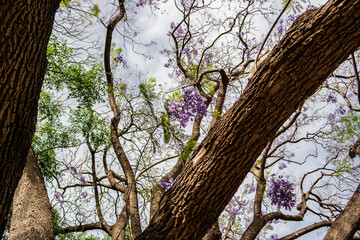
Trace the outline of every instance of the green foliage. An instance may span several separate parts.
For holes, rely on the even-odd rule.
[[[98,15],[102,12],[101,11],[98,4],[94,4],[91,9],[91,12],[96,16],[100,16]]]
[[[70,0],[62,0],[60,3],[60,7],[64,7],[64,6],[68,7],[70,4]]]
[[[156,82],[156,78],[152,77],[151,76],[145,83],[141,83],[139,86],[140,92],[145,100],[149,105],[150,106],[152,106],[151,101],[158,98],[155,91]]]
[[[164,142],[167,143],[170,141],[171,133],[170,135],[169,122],[169,118],[167,116],[163,115],[161,117],[161,124],[163,128],[164,134]]]
[[[63,233],[62,229],[65,227],[65,223],[63,222],[61,217],[57,209],[53,208],[52,209],[52,218],[54,226],[54,234],[56,235],[60,233]]]
[[[106,86],[101,78],[101,68],[99,65],[95,65],[88,71],[85,70],[84,67],[79,64],[75,64],[77,65],[72,65],[67,68],[70,77],[67,87],[69,91],[69,97],[77,99],[81,107],[86,107],[88,108],[99,102],[104,102],[103,97],[105,93]]]
[[[47,49],[48,65],[44,84],[39,101],[39,120],[37,124],[37,129],[33,141],[33,148],[45,179],[49,181],[53,175],[57,173],[59,165],[55,158],[56,153],[55,150],[59,148],[64,148],[76,145],[80,142],[77,138],[79,131],[85,137],[89,137],[90,142],[96,147],[107,143],[108,138],[108,134],[104,126],[104,120],[92,110],[95,104],[103,102],[106,88],[106,82],[102,80],[102,68],[98,65],[94,65],[88,68],[78,63],[75,64],[71,62],[73,50],[67,47],[66,43],[60,43],[58,39],[53,37],[50,41]],[[67,100],[75,102],[78,106],[70,111],[70,117],[62,103]],[[70,119],[70,126],[63,124],[68,119]]]
[[[146,104],[149,107],[151,116],[156,122],[159,122],[157,115],[155,112],[154,107],[152,102],[157,99],[158,99],[158,97],[155,90],[156,82],[156,78],[152,77],[151,77],[144,83],[139,84],[139,87],[140,93]],[[152,134],[151,136],[151,137],[153,141]]]
[[[117,48],[113,51],[117,54],[121,54],[122,53],[122,49],[121,48]]]
[[[216,109],[213,113],[213,116],[217,118],[220,118],[221,117],[221,113],[217,110]]]
[[[106,126],[105,120],[97,113],[90,108],[76,108],[70,110],[70,115],[69,122],[70,120],[72,130],[75,132],[81,133],[83,137],[87,138],[88,137],[93,147],[96,148],[102,145],[108,145],[110,137],[110,133]]]
[[[66,42],[62,43],[60,43],[59,39],[55,37],[51,37],[51,38],[48,44],[47,51],[47,58],[48,62],[47,69],[45,84],[47,83],[52,87],[57,86],[62,83],[61,79],[65,77],[63,76],[62,75],[62,67],[70,64],[70,60],[72,59],[72,55],[73,53],[72,49],[66,46]]]
[[[198,141],[192,140],[190,141],[188,141],[180,156],[184,163],[185,163],[190,155],[193,151],[197,142]]]
[[[358,138],[358,134],[360,131],[360,117],[358,114],[354,113],[348,113],[341,118],[342,122],[341,124],[343,127],[344,131],[337,131],[337,136],[339,141],[344,143],[345,142],[351,140],[355,140]]]
[[[288,7],[287,8],[289,14],[292,9],[293,13],[298,14],[302,12],[303,8],[303,7],[299,0],[292,0]],[[283,0],[282,4],[285,6],[289,0]],[[306,3],[306,0],[301,0],[301,2]]]
[[[354,166],[353,161],[348,155],[348,150],[352,142],[354,142],[358,139],[360,130],[360,116],[355,112],[349,112],[342,116],[339,123],[336,121],[331,123],[333,124],[332,129],[337,129],[331,133],[333,140],[337,142],[336,146],[331,146],[330,152],[341,149],[345,152],[344,157],[340,158],[338,157],[331,160],[331,163],[335,166],[336,172],[340,175],[346,172],[350,172],[354,170],[352,166]]]
[[[102,78],[102,69],[101,64],[95,64],[87,70],[84,66],[79,63],[75,63],[71,62],[73,51],[66,46],[66,42],[60,44],[57,38],[52,38],[49,43],[47,52],[48,64],[44,87],[59,91],[65,88],[68,92],[68,98],[76,99],[81,107],[90,107],[97,103],[104,101],[103,96],[105,95],[107,86],[105,81]]]
[[[168,98],[165,103],[168,104],[166,103],[171,102],[182,101],[182,95],[179,93],[175,91],[176,92],[171,93],[173,94],[168,95]],[[168,107],[166,106],[165,106],[166,108]]]
[[[48,181],[51,179],[52,175],[57,173],[59,165],[55,158],[55,149],[68,147],[70,145],[76,144],[77,141],[71,129],[63,124],[61,120],[63,112],[63,107],[60,101],[55,99],[52,91],[42,90],[40,97],[38,115],[39,119],[33,140],[32,147],[38,160],[44,178]]]

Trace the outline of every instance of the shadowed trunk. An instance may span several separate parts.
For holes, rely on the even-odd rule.
[[[3,233],[6,222],[6,217],[16,188],[26,162],[35,128],[37,113],[37,105],[46,68],[46,56],[47,44],[51,33],[55,12],[59,4],[60,0],[43,0],[29,1],[15,0],[13,1],[1,1],[0,6],[0,102],[0,212],[0,236]]]
[[[205,236],[201,239],[204,240],[220,240],[222,236],[222,234],[219,227],[219,223],[217,220],[212,226]]]
[[[54,231],[52,219],[51,207],[47,193],[44,180],[41,173],[40,168],[32,150],[30,150],[27,159],[27,163],[25,167],[21,178],[14,194],[13,206],[13,210],[10,229],[9,240],[27,239],[28,240],[51,240],[54,236]]]
[[[348,1],[338,0],[328,1],[324,7],[306,12],[297,19],[293,26],[260,66],[240,98],[228,112],[221,118],[189,160],[182,173],[172,187],[164,195],[160,201],[158,210],[155,214],[146,230],[137,239],[163,239],[201,239],[216,220],[234,194],[265,146],[275,135],[279,128],[291,115],[301,103],[314,93],[332,71],[336,69],[360,44],[360,2],[355,0]]]

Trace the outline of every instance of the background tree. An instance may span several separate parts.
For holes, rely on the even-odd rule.
[[[40,170],[40,168],[32,150],[30,150],[24,171],[15,192],[13,203],[13,207],[11,219],[11,227],[9,237],[9,239],[54,239],[54,229],[50,204],[46,190],[44,180]]]

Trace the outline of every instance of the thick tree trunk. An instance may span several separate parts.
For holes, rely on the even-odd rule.
[[[28,240],[49,240],[54,238],[54,229],[52,219],[51,207],[47,193],[44,180],[42,176],[40,168],[32,150],[30,150],[27,159],[27,163],[25,167],[21,178],[14,194],[13,207],[10,230],[9,240],[27,239]]]
[[[222,234],[219,227],[219,223],[218,220],[216,221],[215,222],[207,233],[202,239],[203,240],[221,240],[222,236]]]
[[[151,220],[149,227],[136,239],[201,239],[217,218],[236,191],[250,169],[265,146],[275,135],[280,126],[286,121],[301,103],[314,93],[327,76],[339,66],[360,44],[360,0],[332,0],[320,9],[309,11],[297,19],[293,26],[260,66],[241,97],[210,132],[185,166],[184,170],[172,187],[165,193],[160,202],[159,209]]]
[[[37,112],[37,104],[46,67],[46,50],[48,41],[51,33],[55,12],[59,4],[60,0],[37,0],[33,1],[13,0],[0,1],[0,96],[0,206],[0,235],[2,235],[4,229],[6,218],[11,201],[26,162],[35,128]]]
[[[325,240],[336,240],[340,239],[345,240],[352,239],[355,233],[360,227],[360,184],[354,194],[345,208],[337,218],[331,226],[324,239]]]

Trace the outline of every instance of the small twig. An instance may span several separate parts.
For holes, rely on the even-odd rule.
[[[287,8],[291,2],[293,0],[288,0],[288,1],[283,9],[273,24],[271,28],[267,34],[256,56],[255,61],[255,67],[257,64],[257,62],[260,54],[264,46],[272,31],[275,26]]]
[[[140,176],[148,170],[153,167],[161,163],[166,161],[180,156],[181,155],[174,155],[176,156],[172,156],[164,159],[149,166],[144,169],[139,173],[135,179],[136,182]]]

